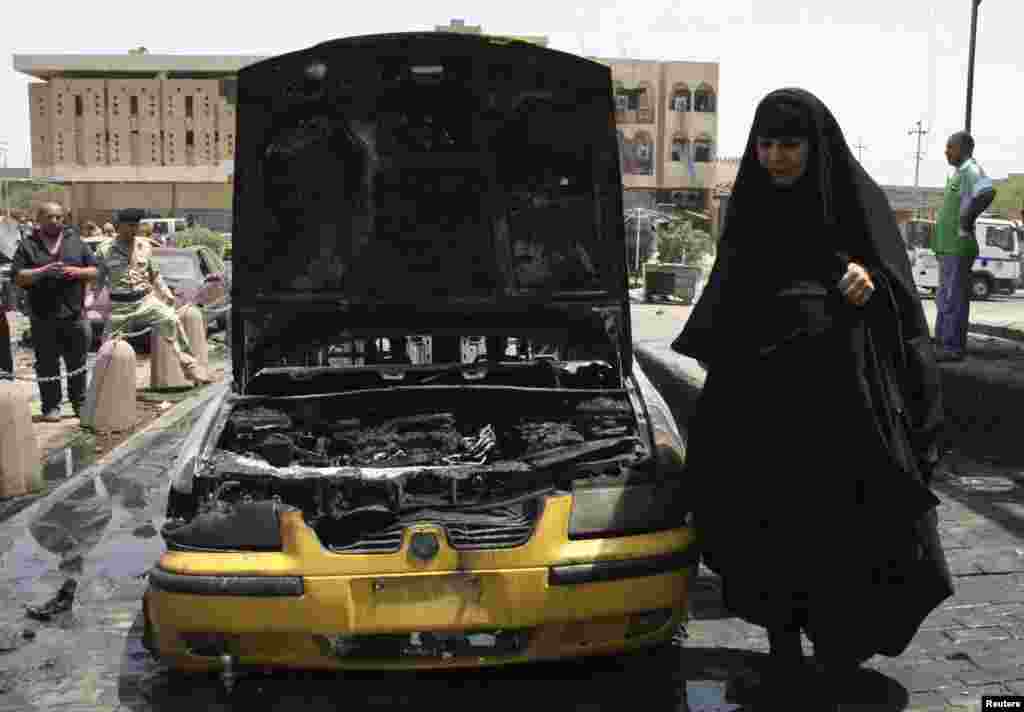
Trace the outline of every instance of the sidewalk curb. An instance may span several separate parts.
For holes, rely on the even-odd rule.
[[[989,336],[993,336],[1004,339],[1017,342],[1024,343],[1024,330],[1013,326],[1005,326],[982,323],[969,323],[968,332]]]
[[[82,481],[98,474],[105,468],[128,457],[148,436],[157,431],[171,428],[194,411],[230,389],[231,380],[227,380],[204,387],[188,398],[180,402],[159,417],[131,435],[123,442],[104,456],[53,488],[39,496],[31,503],[10,517],[0,521],[0,529],[12,527],[25,527],[50,500],[65,496],[81,485]],[[81,431],[67,443],[70,443],[82,436]]]
[[[964,362],[939,364],[946,423],[940,441],[944,448],[954,447],[965,455],[984,458],[997,454],[1006,466],[1024,466],[1024,452],[1012,445],[1020,440],[1020,420],[1018,415],[1024,402],[1024,374],[997,364],[978,366],[970,358]],[[681,430],[685,431],[693,414],[704,383],[705,371],[693,360],[675,353],[665,344],[658,342],[634,342],[634,355],[644,372],[669,404]]]

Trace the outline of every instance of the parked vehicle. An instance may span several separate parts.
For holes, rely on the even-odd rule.
[[[202,307],[211,328],[226,329],[230,311],[230,277],[223,263],[211,249],[205,246],[194,246],[187,248],[154,248],[152,254],[164,281],[175,296],[177,308],[190,303]],[[109,290],[105,288],[97,294],[94,284],[86,292],[85,308],[87,318],[91,322],[94,346],[98,346],[111,309]]]
[[[172,237],[175,232],[184,232],[187,228],[187,220],[180,218],[146,218],[139,221],[140,225],[148,224],[152,226],[154,235],[162,235],[166,238]]]
[[[972,298],[982,300],[994,293],[1014,293],[1018,286],[1021,275],[1021,235],[1015,224],[1011,221],[988,217],[982,217],[977,220],[975,228],[979,247],[979,255],[972,266],[971,287]],[[919,289],[933,293],[937,291],[939,279],[939,262],[930,246],[930,235],[935,226],[933,221],[912,221],[905,234],[910,253],[915,281]]]
[[[610,69],[598,63],[535,45],[468,35],[409,33],[340,40],[250,65],[239,72],[233,231],[244,235],[232,295],[232,391],[210,401],[172,465],[164,539],[168,550],[147,576],[143,643],[172,669],[230,673],[237,665],[298,668],[411,668],[480,666],[606,653],[666,643],[687,615],[687,584],[697,564],[694,532],[687,522],[689,488],[682,472],[684,444],[669,409],[633,358],[621,191]],[[323,175],[344,176],[325,191]]]

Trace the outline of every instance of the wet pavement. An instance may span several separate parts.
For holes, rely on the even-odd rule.
[[[169,428],[145,435],[128,456],[109,466],[93,468],[89,446],[72,447],[52,458],[45,471],[48,479],[66,486],[0,528],[0,710],[181,710],[184,704],[200,709],[333,709],[430,708],[434,701],[448,709],[477,709],[513,695],[520,699],[572,700],[575,710],[621,710],[628,704],[624,694],[643,680],[653,709],[708,712],[740,709],[724,700],[725,671],[739,662],[749,668],[750,653],[720,656],[705,674],[721,679],[700,679],[696,676],[710,658],[690,655],[684,646],[614,658],[449,673],[277,674],[243,677],[229,698],[216,676],[192,676],[184,681],[153,660],[141,645],[142,623],[140,601],[146,585],[145,574],[165,549],[158,532],[163,523],[166,504],[166,472],[196,413]],[[73,608],[45,623],[26,619],[24,605],[43,603],[70,577],[79,581]]]
[[[671,647],[611,658],[448,673],[273,674],[243,677],[229,698],[216,676],[175,676],[143,650],[140,602],[146,585],[145,574],[165,549],[159,534],[166,506],[166,474],[195,413],[137,437],[123,455],[107,465],[94,467],[95,454],[87,438],[51,455],[44,474],[57,490],[0,523],[0,711],[61,710],[162,710],[407,709],[479,710],[512,701],[520,705],[602,711],[633,709],[721,712],[745,709],[725,699],[726,681],[761,669],[768,646],[763,630],[732,617],[722,608],[720,581],[702,568],[692,592],[692,618]],[[936,478],[942,541],[956,578],[957,594],[929,617],[903,656],[871,659],[862,682],[873,704],[842,708],[882,710],[978,710],[981,694],[1024,693],[1024,469],[996,452],[984,457],[951,450]],[[24,606],[48,600],[69,577],[79,582],[73,608],[45,623],[27,619]],[[794,689],[791,709],[817,709],[808,689]],[[639,319],[638,339],[652,338]]]

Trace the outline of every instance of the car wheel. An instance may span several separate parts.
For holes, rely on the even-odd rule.
[[[991,285],[988,279],[982,276],[975,276],[971,278],[970,287],[972,298],[980,300],[988,299],[992,290]]]

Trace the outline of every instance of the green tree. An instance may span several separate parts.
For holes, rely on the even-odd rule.
[[[46,183],[29,181],[8,182],[9,197],[11,209],[29,212],[33,212],[44,202],[57,202],[66,207],[70,204],[68,192],[64,186]]]
[[[681,263],[691,265],[699,265],[704,257],[713,255],[715,251],[715,244],[710,234],[706,231],[694,228],[691,222],[686,219],[676,219],[669,223],[660,225],[658,229],[658,260],[662,263]]]
[[[200,245],[204,245],[210,248],[219,256],[223,258],[227,239],[221,234],[213,231],[205,227],[198,225],[190,229],[173,234],[175,245],[179,247],[188,247]]]
[[[997,194],[990,208],[993,212],[1010,219],[1022,219],[1022,211],[1024,211],[1024,176],[1013,176],[996,187]]]

